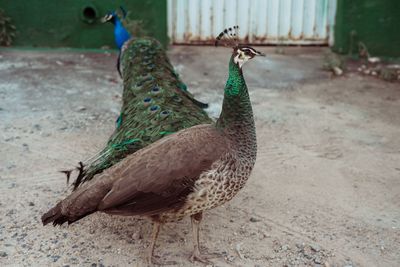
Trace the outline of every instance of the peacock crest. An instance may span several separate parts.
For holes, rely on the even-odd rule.
[[[239,39],[238,41],[239,31],[239,26],[235,25],[235,26],[224,29],[220,34],[216,37],[215,46],[222,45],[231,47],[235,47],[239,45]]]
[[[217,37],[215,42],[215,46],[222,45],[228,47],[232,47],[234,51],[233,52],[234,56],[233,60],[235,64],[242,68],[243,64],[257,55],[261,56],[265,56],[264,54],[256,50],[250,46],[240,44],[238,39],[239,33],[239,26],[236,25],[232,27],[224,29]]]

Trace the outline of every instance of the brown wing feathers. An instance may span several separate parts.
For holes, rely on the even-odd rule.
[[[158,213],[184,204],[185,198],[193,189],[193,184],[202,172],[208,170],[213,162],[217,160],[227,149],[226,139],[213,125],[199,125],[168,136],[129,156],[119,163],[103,173],[96,179],[74,192],[48,212],[42,216],[43,223],[61,224],[65,222],[71,223],[96,211],[103,211],[109,213],[127,215],[149,215]]]

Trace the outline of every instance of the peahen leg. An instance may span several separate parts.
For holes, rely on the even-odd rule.
[[[202,218],[202,212],[201,212],[191,216],[192,231],[193,235],[193,239],[194,249],[190,259],[192,262],[197,261],[207,264],[211,264],[212,265],[213,263],[207,259],[207,256],[205,256],[200,253],[199,236],[200,225]]]
[[[146,259],[147,263],[149,266],[160,265],[174,265],[177,263],[174,261],[162,261],[154,256],[154,254],[155,244],[158,237],[159,232],[161,227],[161,223],[154,221],[153,226],[152,234],[151,238],[151,242]]]

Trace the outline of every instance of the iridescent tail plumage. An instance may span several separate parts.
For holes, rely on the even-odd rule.
[[[203,109],[208,105],[197,100],[187,91],[186,86],[180,79],[174,70],[164,50],[159,42],[153,38],[146,37],[144,38],[133,38],[125,43],[121,52],[120,60],[123,83],[122,105],[120,115],[117,121],[116,129],[109,139],[104,149],[87,161],[80,163],[78,169],[78,175],[73,183],[74,188],[91,179],[97,174],[112,166],[127,156],[167,135],[191,126],[213,122]],[[67,177],[72,173],[67,171]]]

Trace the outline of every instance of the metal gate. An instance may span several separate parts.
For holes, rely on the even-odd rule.
[[[240,25],[240,40],[252,44],[297,44],[301,45],[324,44],[333,44],[333,28],[336,9],[336,0],[168,0],[168,33],[171,43],[178,44],[202,44],[213,43],[214,39],[223,28],[235,25]]]

